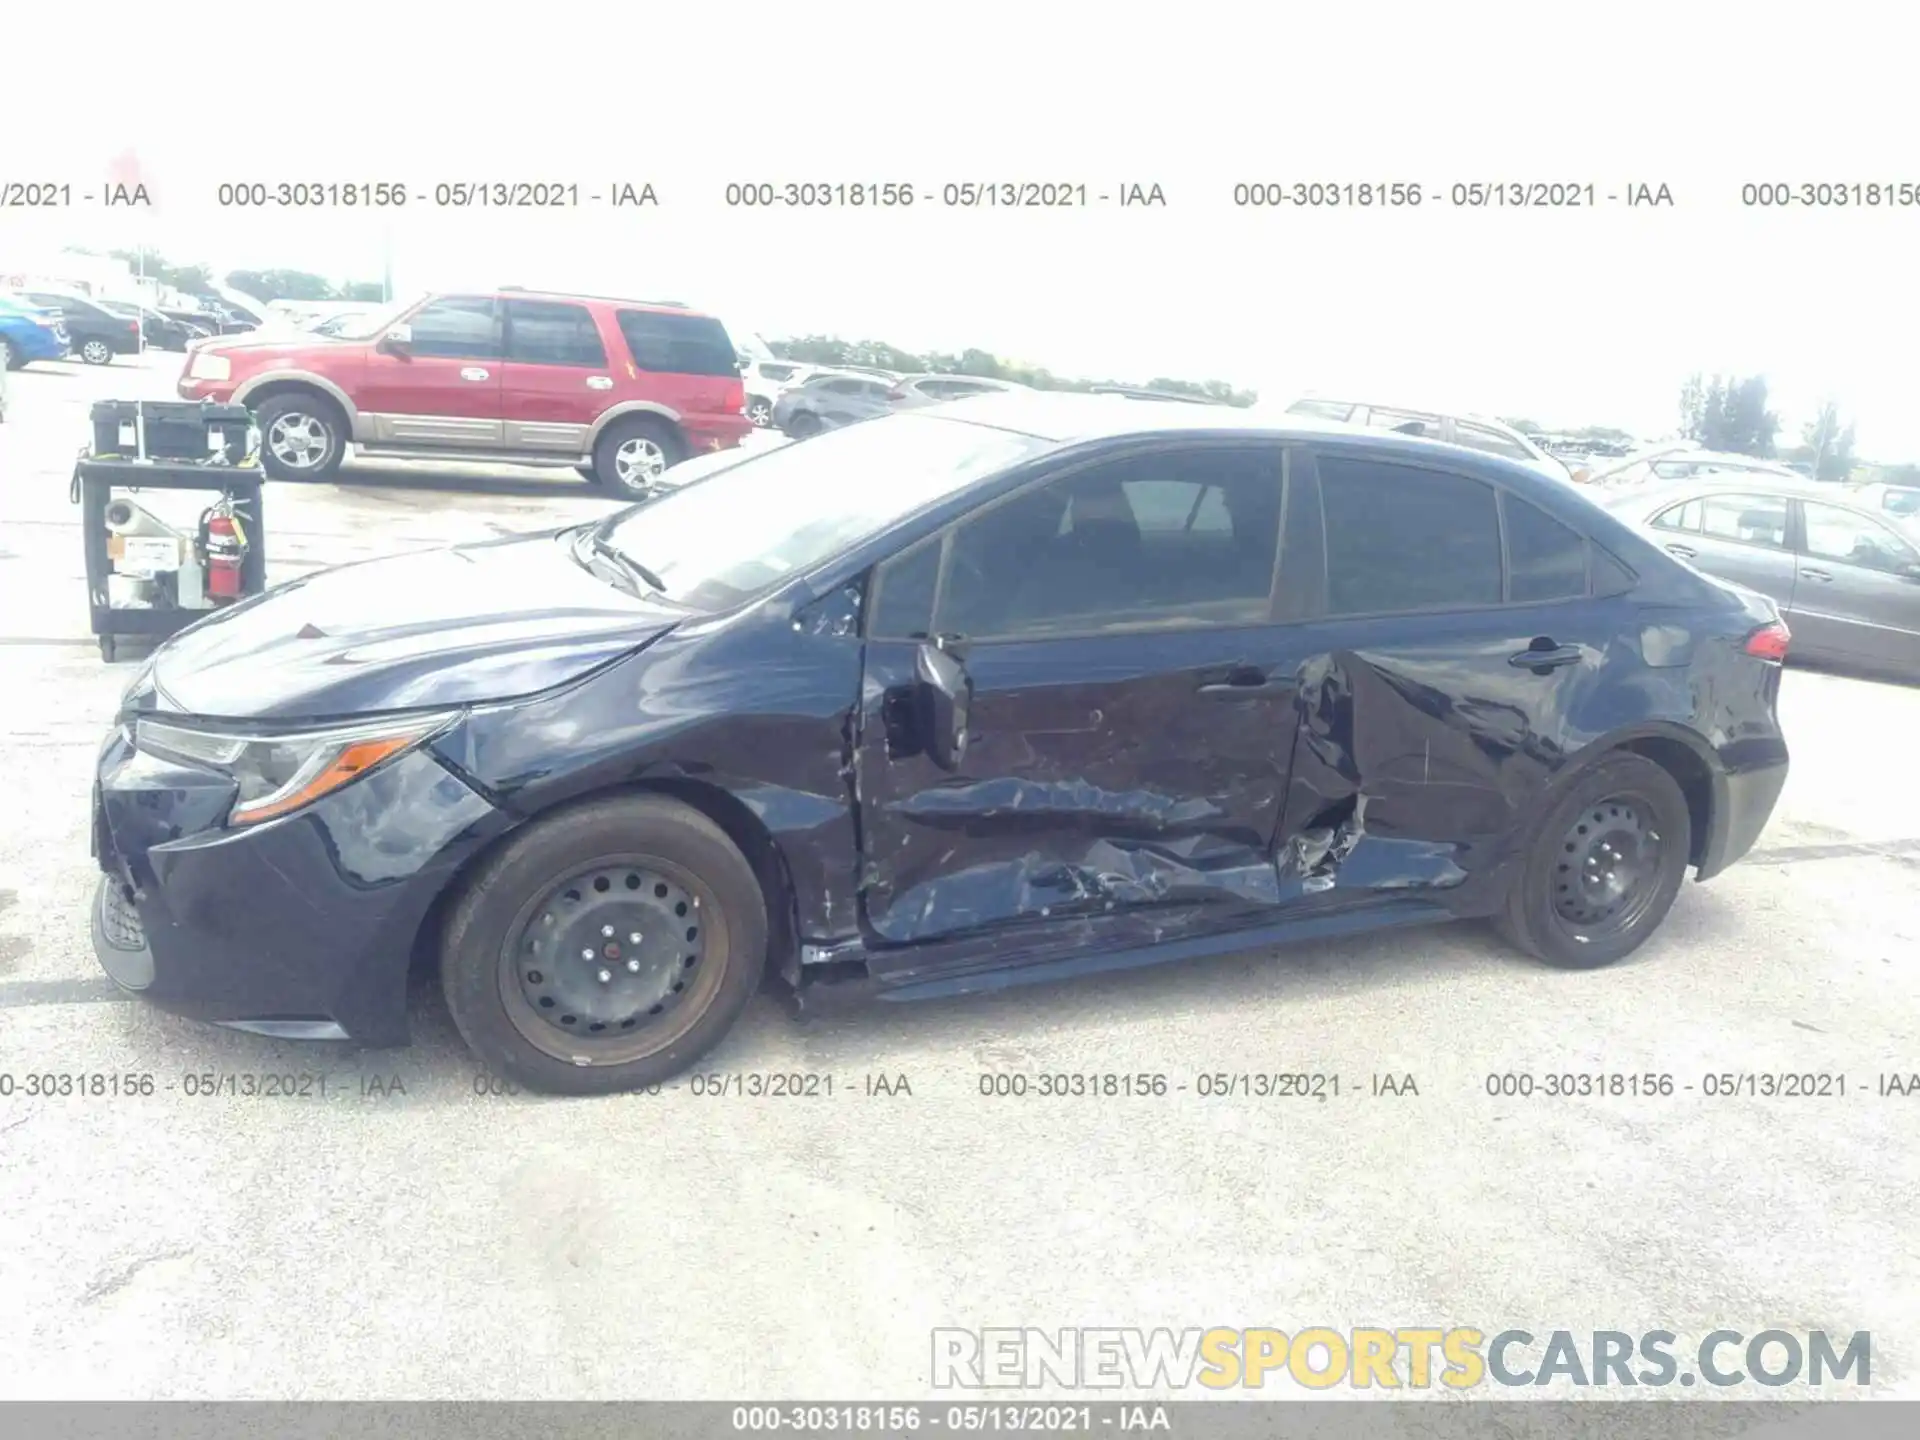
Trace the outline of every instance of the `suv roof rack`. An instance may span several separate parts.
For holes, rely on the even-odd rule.
[[[629,295],[618,296],[595,294],[565,289],[537,289],[521,285],[502,285],[498,287],[499,293],[535,293],[611,302],[654,306],[663,308],[688,309],[687,303],[676,300],[647,299]]]

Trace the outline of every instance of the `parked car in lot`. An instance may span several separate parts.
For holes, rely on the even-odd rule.
[[[1769,483],[1810,484],[1807,478],[1787,465],[1739,453],[1711,451],[1687,442],[1671,442],[1647,448],[1623,458],[1575,471],[1577,481],[1610,489],[1649,486],[1707,476],[1749,476],[1763,479]]]
[[[1572,477],[1572,468],[1511,427],[1489,417],[1446,414],[1439,411],[1399,405],[1383,405],[1310,395],[1289,406],[1289,414],[1315,417],[1447,442],[1522,463],[1559,482]]]
[[[817,374],[801,384],[783,391],[776,399],[771,414],[772,425],[791,438],[800,439],[888,413],[893,382],[879,377],[836,370]]]
[[[516,291],[435,295],[390,311],[343,337],[249,337],[199,342],[190,353],[177,387],[183,399],[243,403],[257,415],[263,467],[276,479],[325,480],[336,471],[350,442],[362,456],[585,467],[602,486],[619,495],[644,495],[665,468],[693,454],[736,447],[751,429],[732,343],[719,319],[690,310],[634,300]]]
[[[227,311],[211,308],[190,309],[178,307],[161,307],[160,313],[198,333],[190,338],[244,333],[256,327]]]
[[[58,314],[8,295],[0,295],[0,369],[17,370],[35,361],[65,358],[69,350],[69,336]]]
[[[1850,497],[1838,486],[1816,486],[1793,477],[1783,482],[1758,473],[1731,477],[1709,473],[1695,479],[1638,490],[1612,502],[1616,514],[1641,528],[1649,540],[1702,572],[1742,584],[1771,598],[1791,625],[1796,655],[1920,679],[1920,532],[1903,530],[1898,519]]]
[[[785,389],[805,383],[824,369],[820,366],[787,360],[742,357],[742,374],[748,417],[757,428],[771,426],[774,403]]]
[[[142,346],[139,319],[117,314],[86,297],[55,292],[21,291],[19,297],[34,305],[57,314],[69,338],[72,353],[89,365],[107,365],[118,355],[137,354]]]
[[[1888,482],[1872,482],[1848,489],[1847,495],[1851,501],[1904,521],[1920,520],[1920,485],[1911,485]]]
[[[432,953],[459,1033],[485,1063],[542,1090],[607,1093],[661,1081],[718,1045],[770,969],[799,992],[919,998],[1453,917],[1491,916],[1511,943],[1548,964],[1585,969],[1628,956],[1654,933],[1691,870],[1704,881],[1742,857],[1766,823],[1788,770],[1775,704],[1787,635],[1769,601],[1685,567],[1569,486],[1460,447],[1216,408],[1025,392],[908,410],[723,466],[698,483],[584,525],[322,570],[210,617],[164,644],[132,681],[96,763],[94,947],[117,983],[172,1011],[271,1035],[404,1043],[409,959]]]
[[[196,327],[191,327],[156,310],[131,302],[103,299],[98,302],[100,308],[120,317],[138,322],[145,342],[148,348],[176,352],[184,352],[190,339],[197,338]]]
[[[951,374],[935,374],[904,377],[889,391],[887,397],[890,407],[895,409],[910,408],[976,396],[1001,393],[1028,388],[1009,382],[982,377]]]

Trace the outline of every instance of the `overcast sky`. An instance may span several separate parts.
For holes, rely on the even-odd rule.
[[[84,37],[91,86],[80,100],[71,63],[10,64],[0,180],[53,179],[95,188],[118,156],[134,155],[157,203],[153,213],[0,211],[0,258],[49,246],[150,244],[175,259],[378,279],[389,247],[400,289],[518,284],[674,298],[717,311],[734,330],[884,339],[910,349],[982,348],[1069,374],[1226,379],[1282,401],[1308,389],[1664,434],[1689,371],[1765,372],[1793,433],[1827,395],[1840,401],[1870,459],[1920,459],[1914,336],[1920,333],[1920,209],[1788,211],[1742,207],[1743,181],[1920,182],[1910,58],[1897,6],[1613,3],[1573,16],[1546,5],[1331,5],[1297,18],[1278,5],[847,4],[821,8],[734,0],[725,6],[327,7],[249,10],[243,37],[172,73],[145,36],[127,30],[126,86],[109,83],[115,30],[100,8],[35,7],[10,16],[6,50],[69,57]],[[223,180],[397,180],[429,195],[438,181],[653,182],[659,209],[540,211],[238,211],[216,204]],[[1083,181],[1094,194],[1158,182],[1165,209],[744,211],[725,205],[727,182],[906,181],[937,195],[947,180]],[[1234,183],[1251,180],[1454,182],[1592,181],[1603,200],[1596,210],[1248,210],[1233,205]],[[1671,188],[1672,209],[1630,209],[1603,199],[1640,183]]]

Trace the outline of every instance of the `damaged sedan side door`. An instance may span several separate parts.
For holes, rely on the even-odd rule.
[[[1036,958],[1070,945],[1123,943],[1231,927],[1280,899],[1271,846],[1286,790],[1296,726],[1296,681],[1306,642],[1286,612],[1317,581],[1308,558],[1281,554],[1288,449],[1275,441],[1170,441],[1069,467],[988,505],[879,566],[871,599],[855,765],[861,832],[861,896],[871,968],[914,970],[911,946],[973,936],[1013,937]]]

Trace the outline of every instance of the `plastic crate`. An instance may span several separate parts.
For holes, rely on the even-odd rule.
[[[251,415],[244,406],[203,403],[104,400],[92,405],[93,458],[141,460],[238,466],[246,464],[251,450]]]

